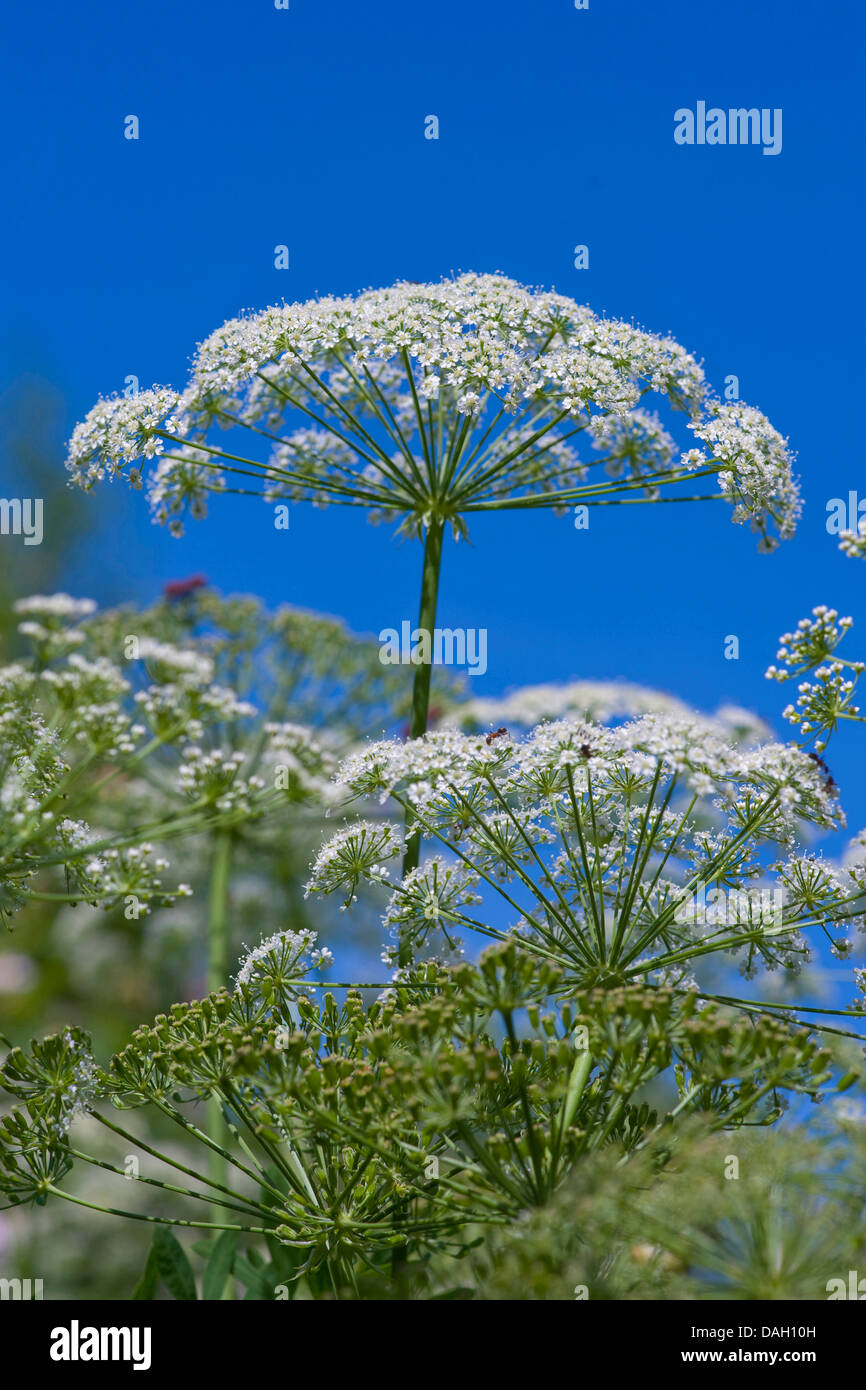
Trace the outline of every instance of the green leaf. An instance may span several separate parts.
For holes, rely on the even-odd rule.
[[[171,1294],[179,1301],[192,1301],[197,1299],[197,1295],[193,1273],[186,1255],[178,1240],[166,1228],[159,1228],[155,1233],[153,1246],[159,1273]]]
[[[203,1276],[202,1295],[203,1300],[217,1301],[221,1299],[227,1279],[231,1275],[239,1232],[223,1231],[213,1245],[211,1254]]]
[[[271,1301],[274,1297],[275,1284],[281,1281],[274,1280],[268,1270],[262,1271],[255,1268],[243,1254],[235,1253],[233,1271],[235,1275],[248,1290],[244,1300]]]
[[[152,1243],[143,1272],[131,1295],[131,1300],[148,1301],[154,1300],[159,1282],[159,1270],[156,1257],[156,1252]]]

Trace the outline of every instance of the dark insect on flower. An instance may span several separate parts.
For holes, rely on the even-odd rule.
[[[506,727],[503,726],[496,730],[488,732],[485,739],[487,746],[491,745],[494,740],[502,736],[507,735],[508,731]]]
[[[585,758],[589,758],[592,754],[592,750],[591,746],[587,743],[580,744],[580,752]]]
[[[187,597],[208,584],[207,577],[198,573],[186,579],[168,582],[164,585],[163,592],[165,599],[174,600]]]
[[[814,761],[819,768],[825,774],[824,789],[829,793],[834,793],[837,789],[837,785],[824,759],[814,752],[809,752],[808,757]]]

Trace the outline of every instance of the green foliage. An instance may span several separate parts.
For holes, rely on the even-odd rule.
[[[143,1142],[144,1153],[195,1180],[189,1187],[141,1173],[137,1182],[162,1189],[173,1205],[157,1218],[173,1226],[215,1227],[224,1233],[207,1251],[202,1296],[215,1298],[233,1274],[252,1298],[279,1297],[289,1285],[305,1297],[361,1295],[366,1282],[386,1280],[394,1249],[402,1251],[402,1286],[411,1291],[436,1266],[461,1259],[476,1240],[553,1209],[577,1174],[632,1162],[660,1164],[682,1127],[699,1118],[705,1131],[768,1124],[779,1114],[785,1094],[815,1097],[831,1076],[830,1057],[807,1032],[770,1017],[751,1018],[698,1000],[694,992],[647,986],[600,988],[563,998],[563,972],[538,963],[515,942],[490,948],[477,965],[419,965],[372,1003],[351,989],[341,1002],[303,979],[295,942],[280,940],[256,955],[256,970],[236,987],[172,1009],[135,1034],[103,1069],[89,1058],[82,1035],[70,1034],[10,1052],[0,1072],[0,1085],[22,1102],[2,1124],[2,1185],[9,1202],[75,1199],[62,1184],[72,1164],[93,1163],[116,1180],[123,1170],[75,1147],[69,1130],[83,1112],[132,1145],[139,1141],[118,1119],[118,1111],[155,1111],[172,1121],[200,1155],[185,1164]],[[153,1297],[155,1271],[174,1298],[195,1297],[193,1277],[176,1237],[160,1230],[136,1297]],[[205,1100],[219,1101],[226,1127],[225,1182],[208,1177],[208,1155],[220,1147],[199,1125],[198,1114]],[[679,1103],[660,1114],[645,1100],[646,1089],[673,1067],[680,1083]],[[241,1234],[255,1239],[243,1252],[233,1239]],[[112,1204],[102,1209],[135,1218]]]
[[[818,1300],[827,1297],[829,1281],[863,1266],[866,1249],[861,1217],[866,1191],[866,1150],[861,1125],[838,1120],[816,1136],[774,1130],[713,1136],[696,1123],[664,1134],[627,1165],[602,1156],[574,1171],[545,1208],[528,1213],[473,1252],[471,1275],[465,1276],[475,1296],[484,1299]]]

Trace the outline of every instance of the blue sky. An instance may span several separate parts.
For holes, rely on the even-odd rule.
[[[287,12],[264,0],[142,3],[20,6],[7,18],[6,71],[0,89],[9,198],[3,228],[8,333],[0,361],[4,387],[28,372],[52,382],[65,402],[65,430],[127,377],[182,385],[194,344],[239,309],[465,270],[499,270],[673,335],[700,358],[716,387],[736,373],[742,398],[764,410],[797,450],[806,503],[798,537],[767,558],[746,530],[731,525],[726,505],[596,509],[588,533],[545,513],[516,513],[475,522],[471,548],[446,548],[441,622],[488,629],[488,672],[473,683],[486,694],[536,680],[621,677],[670,690],[706,709],[729,699],[777,720],[787,692],[762,680],[779,634],[821,601],[855,617],[850,646],[866,653],[863,564],[842,558],[825,528],[827,500],[859,487],[863,469],[851,428],[863,390],[862,176],[860,151],[863,13],[853,0],[798,7],[778,0],[594,0],[581,12],[568,0],[420,4],[293,0]],[[70,562],[65,587],[109,602],[155,596],[165,581],[202,570],[217,586],[342,614],[356,630],[375,631],[415,612],[420,552],[350,512],[293,507],[289,533],[276,532],[261,502],[227,498],[179,542],[149,523],[141,498],[118,485],[98,499],[99,526]],[[680,147],[673,142],[674,110],[697,103],[783,109],[783,152],[770,158],[754,147]],[[830,756],[855,828],[866,822],[859,730]],[[289,245],[290,270],[274,269],[274,245]],[[123,139],[124,116],[139,116],[140,140]],[[424,140],[424,116],[440,118],[440,140]],[[740,660],[723,659],[726,635],[740,637]],[[574,245],[589,246],[589,270],[573,268]]]

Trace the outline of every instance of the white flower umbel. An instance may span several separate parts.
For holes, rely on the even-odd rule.
[[[63,1053],[58,1060],[57,1071],[62,1080],[55,1095],[53,1113],[50,1117],[56,1135],[65,1141],[76,1118],[89,1112],[96,1095],[96,1064],[85,1037],[76,1030],[67,1029],[62,1036]]]
[[[858,522],[856,531],[848,530],[842,530],[839,534],[839,549],[850,558],[866,558],[866,517],[861,517]]]
[[[300,800],[312,795],[323,804],[332,800],[332,779],[335,768],[334,756],[321,742],[311,728],[286,721],[267,723],[263,728],[268,741],[264,761],[275,785],[282,789],[290,800]]]
[[[165,679],[185,679],[197,684],[206,684],[213,679],[214,667],[212,660],[203,653],[190,649],[182,649],[170,643],[144,636],[138,639],[137,649],[138,657]]]
[[[136,662],[127,648],[130,627],[151,625],[152,619],[129,612],[97,618],[93,601],[60,594],[19,600],[20,630],[35,649],[33,658],[0,668],[0,918],[5,922],[29,901],[84,902],[124,911],[127,920],[136,920],[189,894],[186,885],[165,882],[168,861],[160,846],[181,834],[192,835],[221,820],[252,821],[285,804],[286,797],[256,771],[257,751],[245,776],[241,774],[246,755],[235,748],[213,747],[212,736],[232,737],[232,724],[256,713],[229,688],[213,682],[215,663],[193,640],[185,647],[142,632],[135,634]],[[156,625],[177,632],[170,611]],[[164,683],[137,688],[149,674]],[[315,794],[312,779],[304,788],[305,797]]]
[[[521,739],[503,730],[494,738],[441,729],[418,740],[376,742],[346,758],[338,773],[345,795],[389,798],[404,811],[408,825],[439,852],[394,884],[385,920],[406,958],[439,931],[448,948],[451,929],[466,929],[499,939],[515,930],[537,952],[566,966],[576,981],[623,980],[686,968],[699,956],[726,950],[739,955],[748,974],[759,964],[792,966],[806,954],[802,933],[819,923],[831,932],[863,891],[855,885],[845,894],[806,894],[804,876],[795,872],[798,838],[807,823],[831,829],[841,818],[834,788],[814,758],[785,744],[738,744],[718,722],[674,714],[653,714],[614,728],[572,719],[543,724]],[[353,831],[343,831],[321,850],[307,891],[353,891],[355,883],[379,855]],[[757,885],[791,891],[781,914],[766,911],[763,899],[733,900],[707,924],[693,905],[708,891],[721,895]],[[784,873],[768,877],[780,847],[790,861]],[[511,926],[498,926],[505,903]]]
[[[111,478],[123,472],[126,466],[153,459],[165,451],[165,437],[171,438],[176,427],[171,415],[180,402],[177,393],[169,388],[155,387],[132,396],[101,399],[84,420],[75,427],[69,444],[67,467],[77,485],[87,490],[107,476]],[[141,487],[140,469],[130,468],[126,475],[133,488]]]
[[[160,458],[149,476],[147,496],[155,520],[168,527],[176,538],[183,534],[185,519],[202,520],[207,514],[207,505],[209,494],[225,490],[225,477],[207,454],[192,447],[179,446],[170,457]],[[132,485],[136,487],[136,480],[131,478]]]
[[[500,729],[528,729],[541,722],[566,717],[604,724],[651,713],[692,716],[694,710],[683,701],[667,693],[625,682],[607,681],[576,681],[565,683],[549,683],[520,687],[502,697],[480,697],[462,702],[440,721],[442,726],[462,728],[465,732],[483,731],[497,738],[502,737]],[[770,728],[750,711],[726,704],[719,708],[709,721],[717,725],[719,734],[736,742],[756,742],[770,738]]]
[[[305,896],[312,892],[327,893],[340,890],[345,892],[347,904],[352,899],[361,880],[378,884],[388,881],[391,871],[390,861],[405,852],[405,841],[401,830],[392,823],[359,821],[342,828],[326,842],[313,862]]]
[[[148,461],[160,457],[148,489],[156,518],[180,530],[183,515],[204,516],[207,492],[224,491],[228,473],[239,474],[238,491],[366,507],[374,517],[392,517],[418,533],[431,524],[449,523],[461,535],[468,514],[496,509],[658,499],[663,491],[694,479],[716,477],[738,520],[751,520],[766,544],[791,532],[800,506],[786,443],[755,408],[712,400],[697,360],[672,338],[598,315],[562,295],[524,287],[501,275],[467,273],[437,284],[401,283],[353,296],[277,306],[231,320],[200,344],[184,394],[158,387],[128,399],[102,400],[72,435],[67,466],[81,487],[124,471],[137,489]],[[646,394],[690,415],[695,433],[709,448],[682,455],[664,423],[646,407]],[[213,438],[213,426],[255,440],[264,453]],[[576,445],[583,430],[598,457],[581,459]]]
[[[585,507],[729,499],[737,522],[749,520],[767,549],[792,532],[800,506],[792,458],[781,435],[753,407],[722,405],[711,396],[698,361],[674,339],[602,316],[559,294],[527,288],[501,275],[469,273],[436,284],[401,283],[351,296],[280,305],[228,321],[199,346],[184,393],[158,388],[127,400],[101,401],[73,434],[66,466],[82,488],[124,471],[135,491],[145,486],[144,473],[152,463],[148,492],[156,517],[179,535],[185,516],[203,516],[210,490],[354,507],[424,541],[418,628],[434,629],[445,531],[464,537],[473,514],[515,509],[574,510],[582,522]],[[414,669],[410,734],[419,737],[428,726],[431,662],[421,660]],[[670,415],[684,411],[706,449],[680,446],[651,404]],[[406,847],[409,864],[418,850],[414,839]]]
[[[866,662],[839,657],[835,650],[854,623],[850,617],[840,618],[836,610],[820,604],[812,610],[812,617],[800,619],[795,631],[782,634],[777,655],[780,666],[771,665],[765,673],[767,679],[783,682],[810,674],[813,680],[798,680],[797,699],[783,710],[783,717],[800,730],[807,740],[815,739],[814,746],[819,753],[824,752],[828,740],[841,721],[865,722],[854,697],[859,679],[866,667]]]
[[[458,862],[448,862],[442,855],[433,855],[425,860],[423,865],[410,871],[396,887],[383,916],[383,923],[395,942],[393,957],[396,964],[405,956],[414,960],[432,933],[438,947],[442,941],[447,947],[447,959],[459,958],[463,952],[463,942],[454,933],[454,923],[460,921],[464,909],[483,902],[476,890],[478,875]]]
[[[64,593],[44,596],[31,596],[17,600],[13,605],[13,611],[25,619],[17,625],[20,634],[28,639],[38,651],[41,661],[46,664],[57,657],[66,655],[86,641],[85,634],[77,624],[94,613],[96,606],[93,600],[76,599]]]
[[[57,593],[47,596],[30,596],[14,601],[13,610],[16,614],[35,615],[43,619],[76,620],[92,615],[96,610],[96,602],[89,599],[75,599],[64,593]]]
[[[786,441],[758,410],[739,402],[723,404],[712,402],[708,410],[708,418],[691,422],[690,428],[697,437],[709,446],[714,465],[720,467],[718,478],[724,494],[734,507],[734,522],[748,522],[761,533],[763,549],[771,549],[775,542],[771,527],[775,526],[781,539],[787,539],[793,534],[802,506],[798,485],[792,474],[792,458]],[[703,467],[705,457],[699,453],[691,457],[695,467]]]
[[[333,962],[332,953],[326,948],[316,948],[317,933],[311,930],[293,931],[288,929],[274,934],[249,951],[242,960],[235,981],[235,990],[248,986],[268,1001],[293,997],[303,986],[311,968],[327,969]]]

